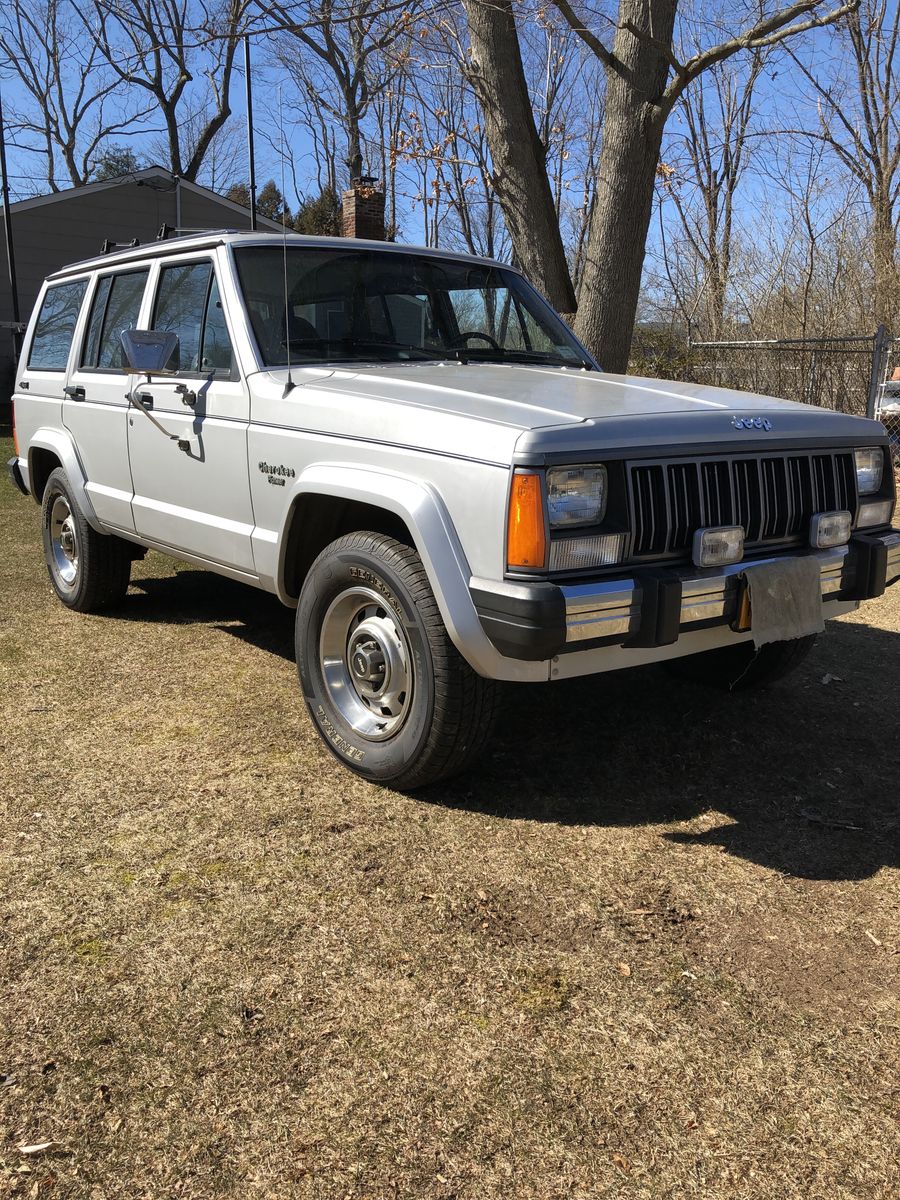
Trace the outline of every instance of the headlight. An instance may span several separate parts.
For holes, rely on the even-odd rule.
[[[605,466],[580,466],[550,469],[547,473],[547,489],[550,526],[556,528],[566,528],[582,525],[595,524],[602,520],[606,508],[607,496],[607,472]]]
[[[871,494],[879,490],[882,482],[884,459],[883,451],[881,447],[855,449],[855,458],[859,495]]]

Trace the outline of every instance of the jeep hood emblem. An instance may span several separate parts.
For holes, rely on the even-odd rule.
[[[731,423],[736,430],[750,430],[755,429],[767,431],[771,431],[773,428],[772,422],[767,418],[763,417],[743,417],[733,416]]]

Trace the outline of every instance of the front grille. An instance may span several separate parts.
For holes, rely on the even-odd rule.
[[[825,451],[631,464],[629,472],[633,537],[632,557],[643,558],[682,555],[689,551],[696,528],[735,525],[744,527],[746,546],[786,544],[806,537],[811,517],[817,512],[845,510],[856,512],[856,478],[852,451]]]

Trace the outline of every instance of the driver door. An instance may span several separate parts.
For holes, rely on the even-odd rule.
[[[129,412],[128,441],[134,490],[132,503],[136,533],[157,545],[223,565],[241,574],[255,577],[251,540],[253,525],[247,454],[249,396],[239,372],[212,256],[162,263],[155,282],[150,328],[176,332],[180,344],[168,367],[175,375],[134,384],[136,396],[166,431],[182,441],[183,450],[137,411]]]

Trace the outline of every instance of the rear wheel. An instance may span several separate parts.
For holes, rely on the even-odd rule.
[[[133,554],[130,544],[115,536],[100,534],[89,525],[78,506],[66,474],[62,468],[55,468],[48,478],[42,498],[42,529],[45,560],[52,584],[59,599],[68,607],[79,612],[98,612],[121,603],[127,591]]]
[[[751,641],[673,660],[666,663],[668,670],[677,677],[732,691],[743,690],[772,683],[789,674],[803,663],[815,643],[817,634],[793,640],[771,643],[756,649]]]
[[[408,791],[444,779],[465,769],[483,749],[493,729],[497,706],[498,685],[475,674],[450,641],[420,559],[413,549],[389,537],[371,531],[345,535],[326,548],[312,566],[303,586],[297,610],[296,647],[301,686],[314,724],[337,760],[367,779]]]

